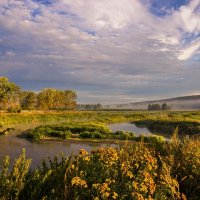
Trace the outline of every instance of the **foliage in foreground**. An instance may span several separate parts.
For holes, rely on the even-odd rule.
[[[48,162],[43,161],[42,165],[37,170],[29,170],[30,160],[25,160],[25,152],[18,158],[10,172],[8,158],[5,159],[3,168],[0,173],[0,199],[34,199],[70,199],[72,200],[77,199],[82,200],[89,199],[112,199],[143,200],[148,199],[167,200],[188,199],[195,200],[199,199],[200,189],[199,185],[200,179],[200,138],[189,139],[185,138],[181,143],[175,135],[170,143],[168,142],[159,144],[155,143],[146,145],[143,143],[136,143],[132,146],[119,148],[100,148],[93,151],[89,154],[84,150],[80,150],[79,155],[66,158],[62,155],[56,157]]]

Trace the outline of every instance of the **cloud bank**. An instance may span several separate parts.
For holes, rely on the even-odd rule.
[[[0,0],[0,73],[21,85],[25,89],[39,90],[44,87],[54,87],[62,89],[69,88],[78,90],[79,102],[86,103],[95,102],[106,103],[131,102],[145,99],[173,97],[199,91],[200,59],[200,0],[182,1],[175,1],[127,0],[122,1],[112,0],[76,0],[61,0],[57,1],[45,0]]]

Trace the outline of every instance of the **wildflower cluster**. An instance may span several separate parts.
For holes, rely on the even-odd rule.
[[[98,150],[92,152],[92,154],[96,157],[98,157],[99,161],[103,163],[107,166],[113,166],[111,165],[116,164],[117,160],[119,159],[118,154],[118,153],[117,149],[113,148],[101,148],[97,149]]]
[[[163,200],[182,200],[191,199],[198,200],[200,189],[199,191],[200,147],[200,142],[199,138],[191,139],[186,138],[180,144],[175,140],[168,143],[167,141],[163,146],[159,146],[159,153],[157,150],[158,146],[147,145],[143,143],[136,143],[131,146],[119,148],[101,148],[94,150],[90,153],[82,149],[77,156],[67,158],[63,156],[60,158],[57,157],[48,164],[44,161],[42,166],[35,170],[27,172],[30,161],[26,161],[24,153],[18,160],[11,171],[8,170],[8,159],[5,160],[3,168],[0,172],[0,199],[28,199],[32,200],[37,199],[48,199],[95,200]]]
[[[72,186],[80,186],[86,188],[87,188],[87,184],[85,180],[83,180],[79,177],[74,177],[71,182]]]

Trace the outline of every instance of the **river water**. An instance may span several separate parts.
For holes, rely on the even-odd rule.
[[[147,128],[143,127],[137,127],[135,124],[131,123],[115,123],[117,124],[113,124],[109,125],[109,128],[114,132],[118,131],[122,130],[120,131],[125,131],[134,132],[136,137],[137,136],[138,136],[142,134],[148,136],[152,135],[152,134]]]
[[[0,162],[2,162],[3,158],[7,155],[9,155],[11,160],[11,164],[13,163],[15,159],[19,157],[22,152],[22,149],[25,148],[27,157],[32,159],[32,163],[31,168],[35,168],[39,165],[40,165],[42,158],[48,157],[52,158],[56,155],[62,152],[65,154],[63,155],[69,156],[72,154],[76,154],[78,153],[80,149],[84,149],[90,152],[93,149],[102,146],[117,146],[114,144],[92,143],[90,142],[77,142],[67,141],[63,142],[53,141],[48,141],[40,143],[37,143],[29,141],[24,138],[20,137],[15,134],[9,134],[4,136],[0,136]],[[134,125],[135,124],[129,123],[119,123],[115,124],[109,125],[110,129],[114,132],[119,130],[130,131],[135,132],[136,136],[140,134],[150,135],[152,134],[148,129],[144,128],[139,128]]]
[[[26,150],[26,154],[27,158],[31,158],[32,160],[31,168],[35,168],[39,165],[40,165],[42,159],[47,157],[54,158],[54,156],[62,152],[65,154],[63,155],[69,156],[74,153],[74,155],[78,153],[80,149],[84,149],[90,152],[92,150],[95,148],[104,146],[102,147],[111,146],[116,146],[113,144],[91,143],[92,142],[73,142],[67,141],[63,142],[53,141],[47,141],[40,143],[33,142],[29,141],[24,138],[20,138],[15,134],[9,134],[4,136],[0,136],[0,162],[3,162],[2,161],[6,155],[10,155],[11,164],[13,164],[14,160],[19,157],[22,152],[22,149],[25,148]]]

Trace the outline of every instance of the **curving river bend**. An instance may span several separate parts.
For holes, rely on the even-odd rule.
[[[19,156],[22,152],[22,149],[25,148],[27,157],[32,159],[32,163],[31,168],[36,168],[41,162],[42,158],[48,157],[52,158],[56,155],[63,151],[64,155],[69,156],[73,153],[73,154],[77,154],[81,148],[86,150],[89,151],[97,147],[104,146],[117,146],[114,144],[103,143],[81,142],[77,142],[67,141],[63,142],[53,141],[48,141],[40,143],[37,143],[29,141],[24,138],[19,137],[15,134],[9,134],[0,137],[0,162],[2,162],[3,158],[7,155],[9,155],[11,160],[11,164],[13,163],[15,159],[19,157]],[[143,134],[148,135],[152,135],[152,134],[148,129],[144,128],[140,128],[131,123],[116,123],[118,124],[113,124],[109,125],[110,129],[115,132],[116,131],[120,130],[129,131],[135,132],[136,136]]]

